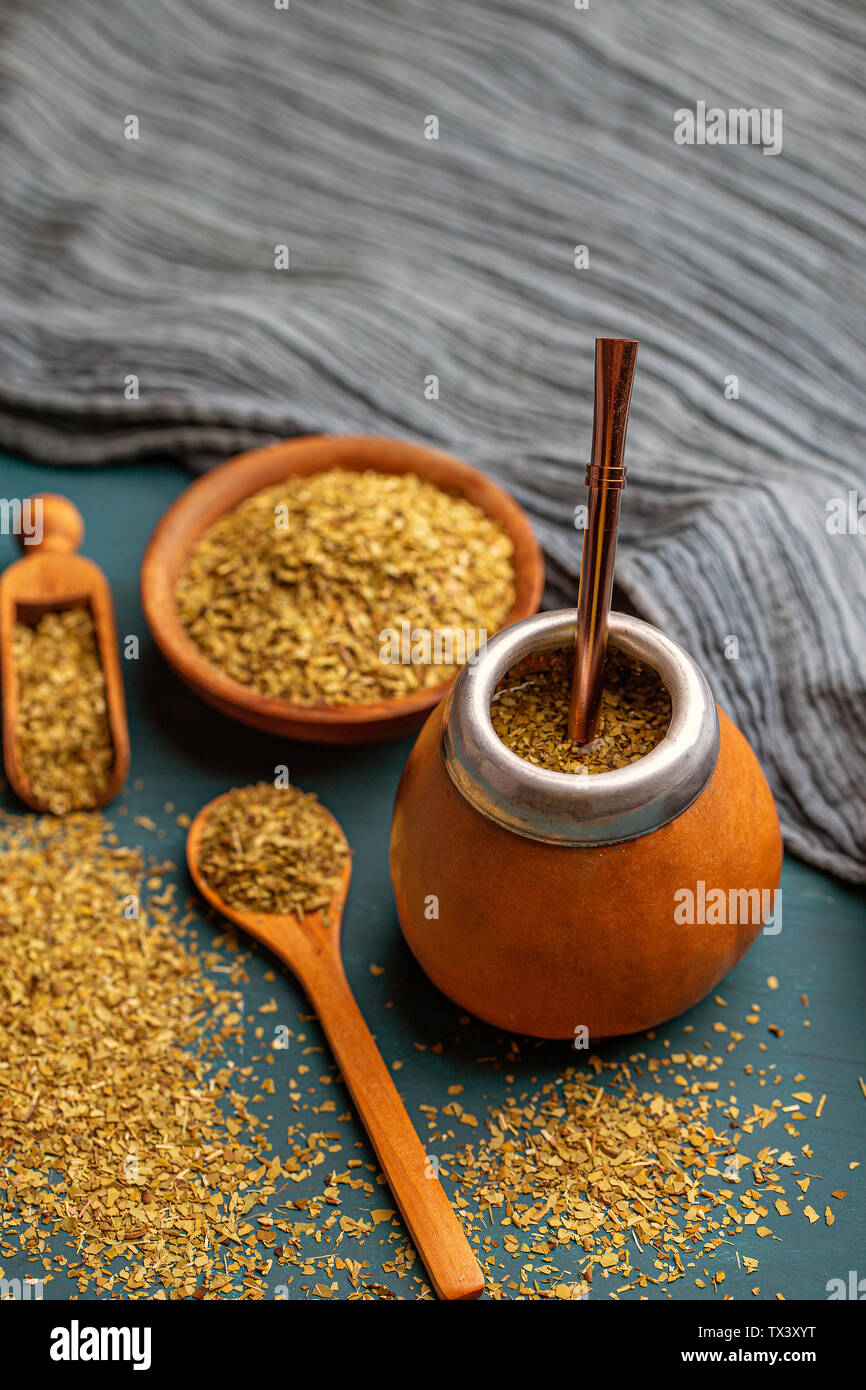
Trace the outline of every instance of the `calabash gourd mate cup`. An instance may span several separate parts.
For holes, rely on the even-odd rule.
[[[672,719],[666,736],[649,754],[623,769],[589,776],[540,770],[501,743],[490,720],[490,701],[500,678],[522,657],[574,644],[575,611],[538,614],[498,634],[459,675],[448,698],[430,715],[410,755],[396,795],[390,847],[391,875],[402,931],[424,971],[457,1005],[500,1028],[547,1038],[572,1038],[580,1027],[597,1039],[651,1028],[695,1005],[736,964],[762,929],[761,916],[747,909],[744,920],[688,924],[677,920],[678,893],[719,888],[736,905],[771,899],[781,873],[782,841],[773,797],[749,743],[715,703],[703,673],[683,649],[652,625],[622,614],[610,614],[609,643],[656,670],[672,696]]]

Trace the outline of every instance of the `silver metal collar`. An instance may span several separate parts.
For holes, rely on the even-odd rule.
[[[560,773],[539,768],[512,753],[499,739],[490,719],[490,703],[499,679],[519,660],[529,655],[572,645],[575,638],[575,609],[536,614],[498,633],[457,676],[443,718],[442,743],[446,767],[456,788],[473,807],[489,819],[522,836],[554,844],[599,845],[618,843],[648,834],[675,819],[695,801],[710,780],[719,754],[719,728],[717,708],[705,676],[687,653],[653,625],[621,613],[610,613],[609,643],[656,670],[672,697],[672,719],[666,736],[648,755],[620,770],[590,775]]]

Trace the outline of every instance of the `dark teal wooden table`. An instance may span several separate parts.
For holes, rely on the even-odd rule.
[[[478,1118],[513,1094],[532,1092],[584,1058],[566,1045],[511,1038],[465,1017],[426,980],[402,940],[392,900],[386,860],[392,800],[412,739],[347,752],[284,742],[231,723],[195,699],[165,666],[147,632],[138,598],[138,573],[143,551],[157,519],[190,480],[182,469],[158,463],[105,470],[53,469],[0,458],[0,498],[24,497],[37,490],[62,491],[79,505],[87,526],[83,551],[103,567],[114,589],[120,633],[141,636],[140,658],[123,662],[132,734],[132,767],[126,817],[115,820],[123,837],[183,864],[184,832],[164,810],[166,801],[189,813],[229,786],[273,778],[275,764],[287,763],[293,782],[316,793],[341,821],[354,851],[354,875],[342,934],[347,974],[387,1063],[402,1063],[396,1077],[410,1114],[427,1139],[422,1105],[446,1106],[449,1086],[462,1084],[461,1104]],[[749,1154],[767,1142],[796,1150],[807,1140],[815,1151],[808,1170],[818,1174],[807,1199],[823,1216],[811,1226],[800,1211],[769,1223],[781,1240],[760,1239],[752,1227],[739,1241],[739,1251],[760,1259],[758,1275],[739,1271],[733,1246],[722,1246],[712,1267],[726,1272],[724,1291],[750,1301],[750,1287],[760,1285],[760,1298],[826,1300],[828,1280],[866,1277],[863,1188],[866,1106],[857,1075],[866,1073],[863,1000],[866,969],[866,914],[861,893],[787,856],[783,876],[783,929],[777,937],[763,936],[718,991],[728,1003],[723,1010],[711,998],[661,1030],[652,1044],[640,1036],[603,1045],[598,1051],[606,1060],[662,1050],[665,1038],[674,1052],[712,1038],[714,1020],[737,1028],[753,1002],[760,1004],[762,1024],[747,1033],[725,1073],[740,1082],[745,1064],[781,1070],[787,1104],[798,1072],[815,1098],[826,1093],[822,1117],[803,1126],[800,1140],[769,1132],[742,1147]],[[302,993],[283,970],[274,984],[263,978],[274,962],[260,953],[252,961],[243,1000],[247,1016],[275,996],[280,1010],[268,1020],[285,1023],[324,1051],[311,1054],[307,1119],[312,1129],[328,1128],[328,1116],[313,1113],[329,1095],[317,1078],[335,1070]],[[372,1275],[399,1297],[416,1298],[418,1282],[380,1269],[392,1253],[380,1226],[361,1248],[353,1242],[338,1253],[370,1261]],[[719,1300],[710,1282],[702,1292],[690,1277],[645,1290],[647,1298]],[[267,1099],[277,1146],[289,1122],[298,1123],[276,1065],[276,1095]],[[307,1299],[313,1280],[275,1263],[268,1278],[274,1294],[294,1274],[287,1297]],[[498,1280],[516,1280],[526,1255],[510,1260],[495,1229]],[[341,1126],[344,1164],[357,1140],[361,1157],[372,1160],[362,1131],[353,1120]],[[351,1216],[390,1202],[385,1189],[372,1205],[346,1190],[342,1210]],[[40,1272],[22,1259],[2,1258],[7,1279]],[[831,1189],[847,1189],[830,1229],[822,1221]],[[45,1289],[45,1298],[64,1299],[76,1291],[73,1283],[56,1277]],[[159,840],[132,824],[132,815],[148,815],[167,833]],[[562,1279],[579,1277],[574,1250],[561,1257]],[[0,536],[0,560],[5,566],[18,552],[13,539]],[[594,1286],[589,1299],[607,1299],[617,1286],[612,1280]],[[336,1272],[337,1298],[350,1292],[346,1273]],[[297,1064],[294,1042],[282,1056],[287,1069]],[[236,1054],[241,1063],[256,1050],[249,1041]],[[316,1176],[298,1195],[322,1192]],[[748,1091],[765,1105],[776,1093]],[[309,1255],[324,1256],[329,1250],[310,1242]],[[785,1029],[781,1038],[767,1032],[769,1022]],[[4,788],[4,807],[21,810]],[[767,988],[770,975],[779,979],[778,991]],[[453,1141],[437,1147],[453,1153]]]

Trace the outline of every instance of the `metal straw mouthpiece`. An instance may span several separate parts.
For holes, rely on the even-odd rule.
[[[586,470],[587,500],[587,523],[584,535],[577,611],[577,621],[568,734],[576,744],[584,746],[592,742],[597,730],[602,691],[621,495],[627,479],[623,459],[630,401],[638,348],[637,340],[596,338],[594,418],[591,461]]]

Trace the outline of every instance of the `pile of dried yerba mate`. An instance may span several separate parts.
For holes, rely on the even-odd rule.
[[[302,1002],[286,1023],[290,982],[265,969],[274,994],[252,1010],[245,1005],[252,953],[230,933],[200,941],[197,905],[179,902],[176,870],[157,849],[166,832],[145,816],[135,817],[138,838],[156,840],[157,850],[126,849],[109,821],[94,813],[66,817],[3,816],[0,825],[4,874],[0,887],[0,1260],[25,1253],[38,1280],[67,1277],[80,1296],[118,1298],[429,1298],[431,1293],[313,1020]],[[525,1071],[540,1043],[503,1038],[501,1057],[481,1059],[500,1098],[476,1115],[464,1108],[460,1084],[422,1104],[416,1122],[481,1260],[493,1299],[637,1298],[687,1279],[698,1297],[785,1296],[740,1239],[751,1230],[771,1248],[792,1222],[834,1224],[846,1194],[815,1171],[824,1097],[813,1095],[801,1073],[784,1079],[771,1053],[781,1031],[755,1004],[741,1022],[716,995],[718,1014],[709,1040],[693,1039],[690,1026],[670,1026],[686,1042],[649,1036],[618,1061],[579,1054],[555,1081],[540,1081]],[[288,1092],[292,1121],[277,1130],[272,1111],[276,1092]],[[763,1063],[739,1062],[738,1049],[751,1036]]]

